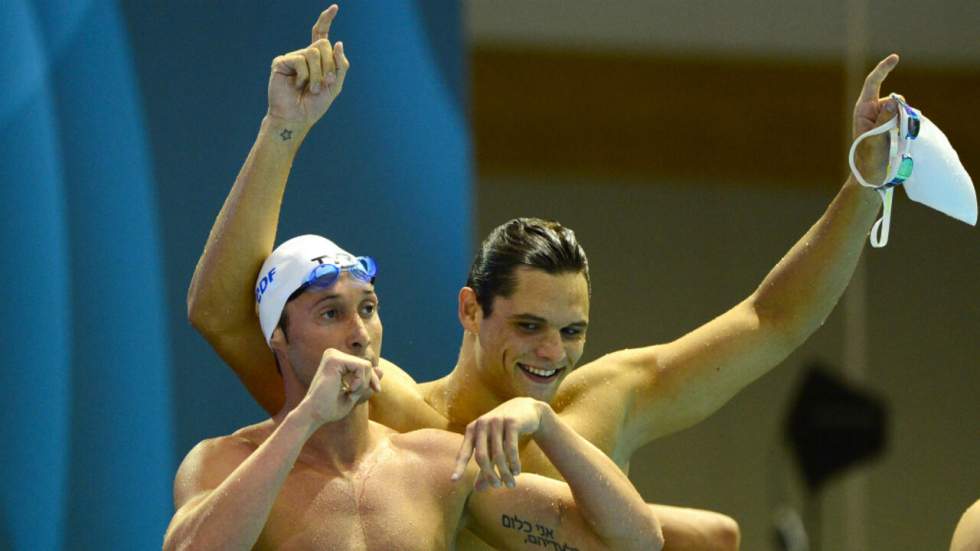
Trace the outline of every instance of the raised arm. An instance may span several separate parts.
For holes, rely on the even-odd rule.
[[[380,389],[379,379],[369,361],[332,350],[326,350],[304,400],[287,415],[266,440],[256,448],[246,440],[233,436],[202,442],[191,451],[180,466],[174,484],[174,497],[176,512],[165,535],[164,549],[200,549],[251,550],[260,537],[277,497],[307,440],[322,425],[345,417],[364,395]],[[345,389],[341,381],[349,383]]]
[[[457,459],[453,478],[461,477],[474,454],[480,470],[476,480],[476,492],[469,498],[467,510],[471,528],[487,541],[500,547],[517,548],[528,543],[559,548],[660,549],[663,545],[660,523],[624,474],[608,457],[566,425],[547,403],[528,398],[514,398],[471,423],[467,428]],[[568,483],[528,474],[518,476],[521,470],[518,447],[522,435],[530,435]],[[504,486],[514,489],[498,490]]]
[[[277,374],[273,357],[263,338],[254,310],[253,286],[260,266],[273,247],[284,188],[296,153],[309,130],[324,114],[341,91],[349,65],[341,42],[331,45],[328,35],[330,25],[339,9],[335,4],[320,14],[313,27],[311,44],[305,48],[276,57],[272,64],[268,87],[268,111],[262,121],[257,138],[213,226],[193,276],[187,298],[188,316],[191,323],[234,370],[249,391],[269,413],[277,411],[283,402],[282,382]]]
[[[844,291],[854,271],[881,202],[876,193],[849,178],[822,216],[774,267],[750,296],[713,320],[669,344],[616,352],[598,360],[593,368],[570,376],[568,392],[615,392],[626,410],[617,412],[623,420],[624,450],[628,455],[654,438],[691,426],[713,413],[744,387],[777,365],[823,324]],[[879,98],[881,83],[899,60],[894,54],[882,60],[868,76],[854,110],[853,132],[855,136],[894,116],[895,101]],[[873,177],[884,172],[887,160],[887,140],[883,137],[859,152],[859,169]],[[617,382],[606,390],[590,381],[611,378]]]

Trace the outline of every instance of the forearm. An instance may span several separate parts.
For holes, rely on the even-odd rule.
[[[622,549],[637,546],[642,549],[659,548],[663,543],[659,522],[627,477],[610,458],[567,426],[550,407],[544,404],[545,412],[542,417],[539,429],[534,434],[535,441],[568,484],[575,499],[576,506],[599,537],[613,548]]]
[[[874,191],[860,186],[850,177],[823,215],[767,275],[753,295],[752,300],[761,322],[784,332],[795,347],[819,327],[830,313],[846,288],[857,265],[870,229],[880,208],[881,200]]]
[[[257,541],[267,521],[273,505],[301,450],[316,427],[297,410],[293,410],[262,445],[243,462],[216,488],[203,500],[193,505],[189,511],[179,511],[165,537],[164,549],[251,549]]]
[[[259,267],[273,247],[283,194],[293,160],[309,128],[298,123],[286,123],[280,119],[266,116],[261,123],[259,134],[212,228],[203,252],[194,272],[187,298],[189,319],[206,336],[254,320],[254,297],[251,292]]]

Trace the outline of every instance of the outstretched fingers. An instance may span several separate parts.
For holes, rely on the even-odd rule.
[[[451,476],[451,480],[459,480],[462,476],[468,463],[474,452],[473,437],[473,431],[468,429],[466,432],[462,443],[457,454],[455,466],[454,470]]]
[[[510,464],[510,470],[515,477],[520,474],[522,468],[519,455],[519,432],[516,426],[508,421],[505,425],[505,429],[503,446],[508,460]],[[516,478],[513,483],[516,485]]]
[[[476,431],[475,440],[475,448],[474,457],[481,471],[478,479],[498,487],[499,483],[490,454],[490,449],[488,445],[488,434],[485,426],[480,428]],[[480,490],[486,485],[481,485],[478,480],[477,489]]]
[[[504,442],[505,422],[499,421],[492,424],[489,436],[489,444],[492,455],[492,462],[496,468],[496,472],[499,476],[498,482],[494,486],[499,486],[500,482],[512,488],[516,485],[508,460],[508,456],[504,451]]]
[[[878,63],[876,67],[868,74],[865,80],[861,95],[858,101],[860,103],[876,101],[879,97],[882,84],[890,72],[897,64],[899,60],[899,56],[893,53],[888,56]]]

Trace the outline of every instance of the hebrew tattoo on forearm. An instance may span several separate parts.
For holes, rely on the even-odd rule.
[[[510,515],[502,514],[501,521],[503,526],[525,534],[524,543],[557,551],[578,551],[578,549],[570,545],[566,542],[560,542],[555,539],[554,529],[541,524],[533,523],[527,520],[522,519],[516,515]]]

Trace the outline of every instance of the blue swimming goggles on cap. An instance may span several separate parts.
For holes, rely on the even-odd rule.
[[[298,292],[310,287],[321,289],[328,288],[335,284],[343,271],[348,271],[354,278],[367,283],[373,283],[377,273],[377,264],[371,257],[360,256],[358,257],[348,257],[349,263],[345,262],[343,266],[335,263],[324,262],[320,259],[314,259],[321,263],[313,268],[297,291]]]

